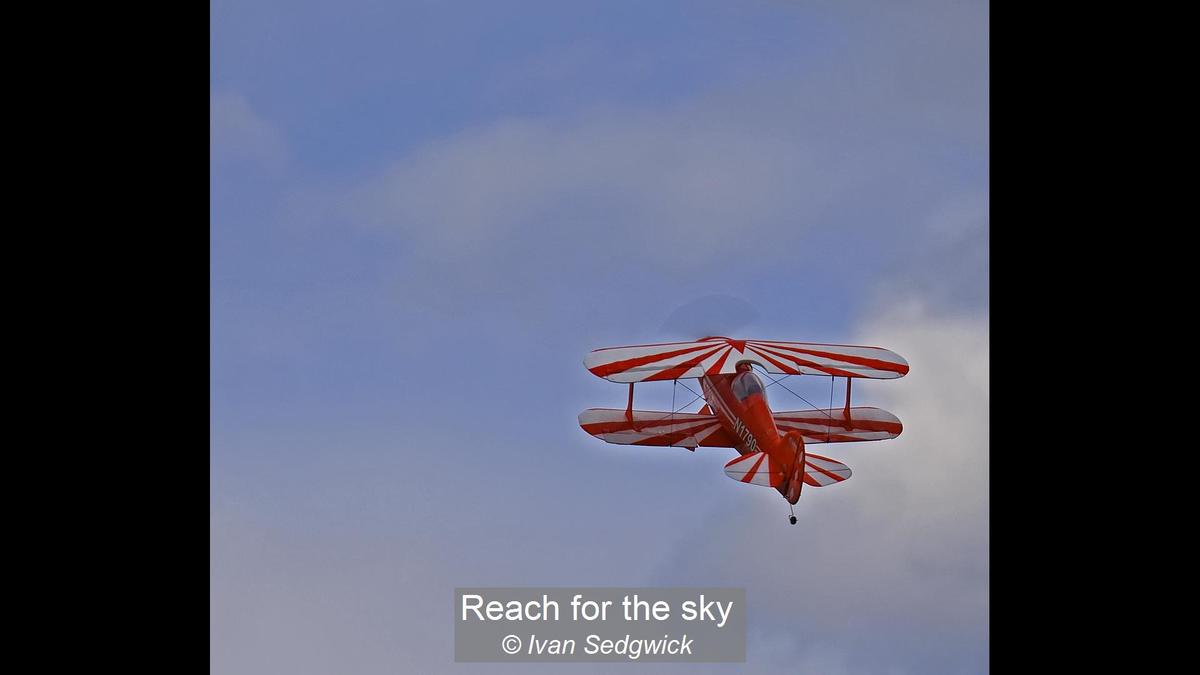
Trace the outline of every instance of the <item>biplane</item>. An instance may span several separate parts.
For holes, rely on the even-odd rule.
[[[821,487],[844,481],[851,476],[851,470],[842,462],[805,451],[809,444],[887,440],[902,433],[902,422],[889,412],[873,407],[851,407],[851,391],[853,379],[895,379],[907,374],[909,364],[897,354],[878,347],[734,339],[712,335],[696,341],[605,348],[592,351],[583,361],[588,370],[601,378],[629,385],[627,409],[591,408],[580,413],[578,420],[584,431],[611,444],[684,447],[694,452],[697,447],[735,448],[740,454],[724,466],[726,475],[743,483],[774,488],[789,502],[791,524],[796,524],[794,509],[804,486]],[[793,375],[830,376],[832,398],[833,378],[845,378],[845,403],[840,409],[830,408],[775,412],[768,405],[766,389]],[[701,390],[692,401],[670,412],[634,410],[634,385],[639,382],[678,381],[697,378]],[[755,369],[780,377],[766,387]],[[697,413],[680,412],[703,397],[704,404]]]

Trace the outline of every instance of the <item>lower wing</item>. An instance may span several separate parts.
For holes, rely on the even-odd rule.
[[[736,447],[736,440],[723,429],[718,418],[713,414],[681,413],[634,410],[630,420],[623,409],[592,408],[579,414],[579,425],[590,434],[610,443],[632,445],[689,447]],[[874,407],[852,407],[847,421],[844,409],[779,412],[772,414],[780,432],[798,430],[807,444],[884,440],[896,437],[903,431],[901,421],[890,413]]]
[[[799,431],[807,444],[885,440],[897,437],[902,433],[903,425],[897,417],[886,411],[872,407],[852,407],[848,419],[844,409],[833,409],[774,412],[773,417],[780,432]]]
[[[734,447],[736,443],[722,428],[719,420],[714,414],[676,413],[656,411],[632,411],[632,421],[627,417],[625,410],[594,408],[583,411],[578,418],[581,427],[590,434],[610,443],[630,445],[694,447]]]

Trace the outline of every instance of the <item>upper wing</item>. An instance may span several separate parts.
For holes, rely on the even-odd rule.
[[[579,414],[579,425],[590,434],[610,443],[632,445],[695,447],[734,447],[737,443],[722,429],[719,419],[714,415],[649,411],[632,411],[633,421],[626,419],[625,410],[593,408]]]
[[[782,433],[794,430],[800,431],[806,444],[819,443],[882,440],[894,438],[902,433],[903,425],[897,417],[886,411],[872,407],[852,407],[848,425],[843,409],[772,412],[777,427]]]
[[[770,373],[791,375],[818,374],[860,378],[891,379],[900,377],[908,372],[909,366],[903,358],[888,350],[876,347],[751,340],[737,340],[721,337],[714,337],[696,341],[595,349],[585,357],[584,364],[593,374],[611,381],[623,383],[693,378],[710,375],[735,373],[738,362],[749,360],[756,363]]]

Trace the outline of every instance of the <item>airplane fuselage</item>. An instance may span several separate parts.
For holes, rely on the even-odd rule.
[[[797,432],[782,434],[776,425],[760,380],[747,368],[745,372],[699,377],[702,392],[709,407],[718,418],[722,426],[737,442],[736,449],[743,455],[758,452],[766,452],[774,464],[784,468],[784,481],[777,489],[791,503],[797,503],[803,483],[803,437]],[[742,382],[735,382],[739,378],[744,378]]]

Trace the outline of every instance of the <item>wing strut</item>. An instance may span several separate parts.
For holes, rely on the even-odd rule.
[[[629,382],[629,390],[627,408],[625,414],[626,419],[631,425],[635,431],[640,431],[634,423],[633,412],[634,382]]]
[[[852,429],[851,412],[851,388],[852,378],[846,377],[846,398],[844,410],[844,416],[843,427],[848,431]]]

